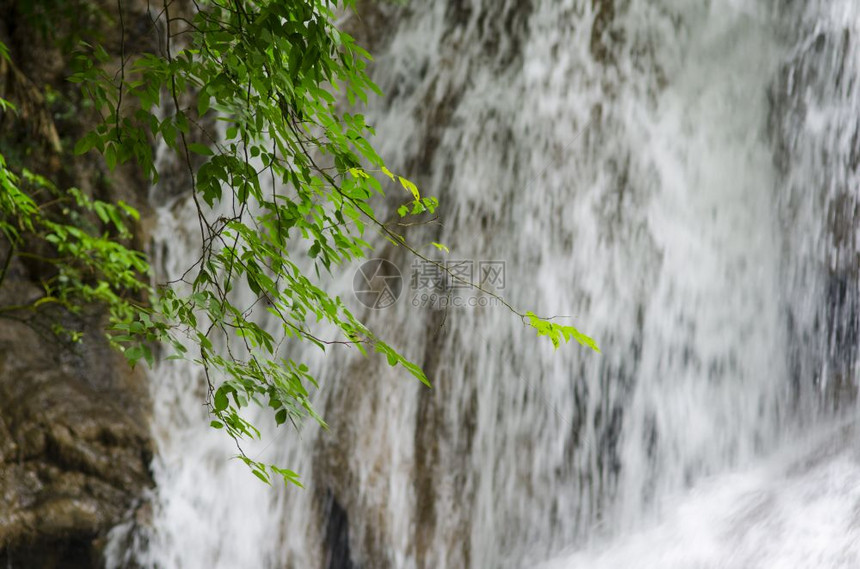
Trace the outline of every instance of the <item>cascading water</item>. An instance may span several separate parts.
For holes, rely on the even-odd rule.
[[[551,567],[846,567],[860,564],[857,534],[860,463],[851,421],[857,340],[857,132],[860,7],[853,2],[622,0],[517,1],[449,0],[401,7],[370,4],[345,24],[374,45],[374,78],[387,95],[368,110],[381,154],[442,202],[442,225],[423,228],[411,238],[448,244],[455,259],[505,261],[505,297],[520,308],[564,316],[599,340],[602,356],[569,345],[555,352],[502,306],[431,310],[413,306],[410,288],[395,306],[364,316],[427,371],[432,392],[375,359],[309,352],[305,358],[324,383],[316,401],[331,430],[273,431],[253,454],[300,471],[307,489],[270,489],[254,481],[220,433],[208,430],[199,372],[164,361],[152,374],[158,456],[152,528],[119,527],[109,548],[113,567],[135,562],[146,567],[523,567],[550,560]],[[181,273],[195,259],[193,212],[182,199],[162,209],[155,239],[164,278]],[[409,276],[411,259],[391,247],[380,250]],[[329,286],[348,292],[353,275],[347,270]]]

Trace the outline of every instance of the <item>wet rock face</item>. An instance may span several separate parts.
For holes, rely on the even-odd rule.
[[[347,513],[334,497],[330,490],[326,494],[324,508],[326,518],[327,516],[325,538],[325,556],[324,568],[329,569],[359,569],[351,557],[349,542],[349,522]]]
[[[777,203],[785,227],[793,229],[790,237],[791,249],[811,258],[810,266],[815,268],[785,279],[797,289],[791,294],[814,295],[820,302],[811,309],[805,301],[789,302],[786,309],[793,360],[795,390],[803,389],[805,379],[823,405],[833,408],[850,408],[856,404],[858,393],[857,371],[860,364],[860,242],[857,229],[860,222],[860,195],[857,182],[860,175],[860,124],[856,112],[856,68],[860,56],[853,30],[841,25],[823,24],[818,4],[795,3],[787,6],[791,33],[796,35],[798,48],[791,52],[769,92],[771,111],[769,127],[774,146],[774,162],[781,178],[781,191]]]
[[[123,357],[103,341],[104,308],[86,306],[83,315],[70,322],[68,315],[40,311],[38,315],[13,313],[14,320],[0,312],[0,568],[79,568],[103,567],[104,537],[113,526],[134,515],[144,492],[153,483],[149,468],[152,452],[149,428],[150,403],[144,370],[130,370]],[[102,199],[114,201],[121,199],[139,208],[146,219],[147,184],[132,165],[110,173],[95,155],[72,157],[71,148],[78,136],[91,129],[95,118],[84,112],[64,112],[34,94],[28,101],[34,116],[47,116],[52,128],[36,129],[24,119],[7,120],[0,132],[0,150],[17,165],[27,167],[56,181],[61,187],[74,186]],[[0,0],[0,40],[10,47],[20,93],[38,93],[49,85],[63,105],[77,105],[79,95],[65,79],[69,72],[67,55],[31,25],[26,9],[52,3]],[[22,264],[15,260],[0,284],[0,307],[31,302],[42,294],[36,285],[44,275],[44,266]],[[147,47],[135,30],[148,30],[145,2],[123,2],[126,13],[126,53]],[[57,320],[85,331],[82,344],[64,344],[50,331]],[[105,44],[110,52],[119,54],[118,30],[107,30]],[[136,246],[140,247],[146,240],[144,226],[137,227]],[[0,261],[5,261],[7,245],[0,237]],[[92,6],[107,9],[108,4],[93,0]],[[54,140],[44,140],[44,132],[55,132]]]
[[[148,468],[152,455],[147,416],[149,404],[143,371],[129,369],[123,360],[99,339],[96,320],[90,324],[89,341],[74,347],[60,345],[49,335],[40,335],[36,326],[0,319],[0,567],[96,567],[101,565],[101,537],[131,512],[152,480]]]

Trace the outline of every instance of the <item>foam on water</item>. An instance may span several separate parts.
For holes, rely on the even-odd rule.
[[[540,565],[540,569],[599,569],[622,568],[709,569],[742,567],[746,569],[794,569],[803,567],[846,569],[860,566],[860,449],[855,428],[845,432],[829,431],[813,442],[805,441],[753,468],[704,480],[688,493],[666,498],[658,522],[609,543],[600,543],[558,560]]]

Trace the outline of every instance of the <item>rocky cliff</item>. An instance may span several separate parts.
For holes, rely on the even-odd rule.
[[[0,532],[0,567],[76,568],[101,566],[105,532],[139,508],[145,489],[152,485],[149,468],[152,452],[148,422],[150,404],[144,370],[129,369],[122,356],[112,351],[103,339],[104,311],[92,306],[71,323],[86,331],[81,344],[63,344],[50,331],[51,323],[68,315],[47,312],[21,314],[0,312]],[[143,210],[145,220],[147,185],[132,167],[109,173],[98,156],[72,156],[75,139],[92,127],[95,117],[82,101],[76,85],[68,83],[71,47],[80,38],[96,39],[118,58],[123,43],[127,54],[145,47],[151,31],[145,3],[123,2],[124,30],[116,25],[116,4],[81,1],[65,2],[0,0],[0,40],[10,48],[11,62],[0,63],[0,96],[12,101],[21,111],[15,116],[0,113],[0,151],[12,166],[26,167],[54,181],[61,188],[75,186],[103,200],[122,199]],[[47,268],[14,260],[0,286],[0,307],[34,300],[40,294],[37,285]],[[144,244],[145,222],[137,230],[138,247]],[[0,243],[0,256],[8,249]]]

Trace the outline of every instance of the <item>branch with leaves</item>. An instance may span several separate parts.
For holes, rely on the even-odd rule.
[[[85,305],[100,304],[108,306],[113,320],[129,319],[138,312],[139,300],[147,294],[149,266],[144,255],[125,246],[132,236],[128,225],[139,220],[139,214],[134,208],[122,202],[114,204],[92,199],[76,188],[61,190],[45,178],[26,169],[14,172],[0,154],[0,234],[5,250],[0,267],[0,288],[5,283],[8,272],[15,258],[37,262],[47,269],[40,282],[41,294],[23,303],[0,305],[0,317],[22,320],[46,307],[58,308],[72,315],[79,314]],[[68,328],[55,321],[53,331],[73,341],[81,340],[82,330]],[[16,115],[19,109],[10,101],[0,98],[0,113]],[[51,123],[44,128],[47,140],[55,147],[59,144],[55,127]],[[6,46],[0,42],[0,65],[13,69]],[[48,115],[44,108],[36,108],[22,117]],[[30,85],[22,75],[16,81]]]
[[[423,195],[411,181],[390,171],[369,141],[373,133],[362,114],[343,111],[344,98],[350,107],[379,91],[365,72],[371,56],[333,24],[335,9],[354,9],[352,0],[210,0],[195,3],[197,10],[191,18],[173,16],[167,0],[152,18],[163,39],[158,52],[126,57],[124,48],[119,73],[109,73],[110,55],[96,43],[82,44],[72,81],[77,82],[103,118],[97,128],[79,140],[74,152],[100,151],[110,168],[133,160],[153,184],[159,179],[152,144],[162,144],[187,166],[200,234],[200,258],[177,282],[156,285],[148,306],[128,305],[113,313],[113,342],[124,346],[130,363],[153,359],[148,343],[155,339],[173,348],[173,355],[200,364],[209,383],[208,403],[214,428],[223,429],[236,441],[240,458],[264,482],[274,475],[298,485],[297,473],[251,459],[241,449],[241,439],[261,436],[241,411],[252,402],[272,408],[276,422],[298,424],[308,416],[325,425],[311,405],[311,391],[318,383],[306,364],[285,356],[284,342],[309,342],[324,351],[335,344],[383,354],[391,366],[401,366],[429,387],[425,373],[361,322],[342,302],[319,287],[320,274],[372,252],[371,232],[448,272],[447,268],[423,255],[398,230],[417,216],[434,213],[439,201]],[[496,294],[449,272],[452,278],[492,295],[556,345],[571,338],[597,351],[595,342],[577,330],[516,309]],[[371,203],[384,193],[383,182],[399,184],[411,199],[397,211],[404,222],[397,226],[378,220]],[[81,239],[75,232],[53,228],[58,253],[76,253],[63,241]],[[223,135],[216,136],[202,126],[205,118],[223,122]],[[339,337],[323,341],[318,331],[323,321],[339,332]],[[117,210],[93,203],[94,212],[112,222]],[[125,286],[135,288],[108,264],[100,267]],[[240,304],[238,287],[250,292],[254,299],[250,306]],[[306,256],[313,260],[314,270],[306,275],[299,260]],[[134,274],[146,272],[145,261],[135,256]],[[272,318],[279,324],[276,333],[265,326]]]

